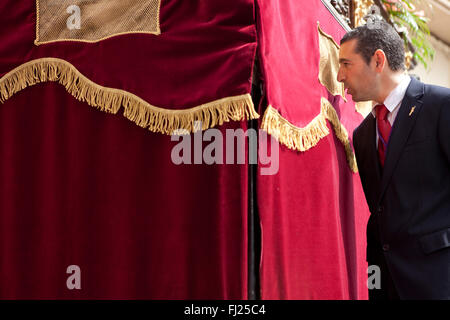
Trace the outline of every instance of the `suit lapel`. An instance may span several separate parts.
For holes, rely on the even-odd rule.
[[[372,116],[372,118],[368,125],[369,135],[368,141],[370,142],[367,146],[367,150],[368,158],[371,162],[370,164],[372,168],[375,168],[374,173],[375,171],[375,185],[376,185],[378,189],[380,185],[381,175],[380,164],[379,164],[377,148],[376,141],[376,121],[375,117]]]
[[[423,102],[420,99],[424,92],[424,88],[422,83],[414,79],[413,78],[406,92],[393,126],[389,141],[386,155],[385,164],[382,176],[379,201],[383,197],[384,193],[399,159],[405,145],[418,116]]]

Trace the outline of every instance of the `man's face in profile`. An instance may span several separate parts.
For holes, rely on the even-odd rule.
[[[339,55],[339,63],[340,65],[337,77],[338,82],[343,82],[348,94],[352,95],[352,98],[354,102],[373,100],[374,82],[375,71],[366,63],[361,54],[355,52],[356,45],[358,40],[356,38],[343,43],[340,48]]]

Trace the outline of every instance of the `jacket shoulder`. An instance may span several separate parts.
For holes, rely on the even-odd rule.
[[[448,104],[450,101],[450,89],[445,87],[435,85],[427,84],[423,84],[424,88],[424,100],[431,102],[435,104]]]
[[[361,134],[361,133],[365,131],[369,125],[369,122],[373,120],[373,116],[371,112],[364,118],[364,119],[359,126],[356,127],[353,132],[353,139],[358,138]]]

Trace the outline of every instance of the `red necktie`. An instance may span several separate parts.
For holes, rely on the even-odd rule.
[[[380,162],[382,167],[384,167],[384,163],[386,154],[387,147],[391,130],[391,125],[388,120],[387,116],[389,112],[385,105],[377,105],[376,108],[376,116],[378,128],[379,137],[378,144],[378,153]]]

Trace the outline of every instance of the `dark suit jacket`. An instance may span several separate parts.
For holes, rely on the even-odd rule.
[[[362,185],[371,214],[367,229],[367,258],[369,265],[381,263],[379,259],[384,258],[398,293],[401,299],[450,299],[450,89],[424,84],[412,78],[392,128],[386,155],[384,170],[381,171],[378,159],[376,143],[376,120],[370,113],[354,132],[353,142]],[[413,106],[415,110],[410,114]]]

